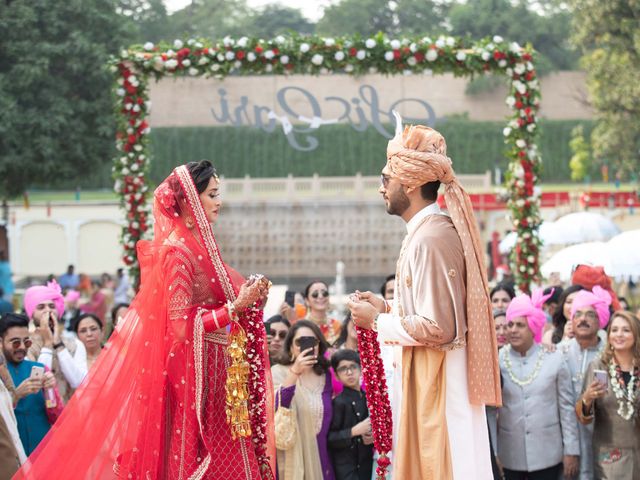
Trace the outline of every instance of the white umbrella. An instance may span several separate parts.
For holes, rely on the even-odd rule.
[[[620,233],[618,226],[609,218],[597,213],[589,212],[579,212],[565,215],[554,222],[558,234],[562,236],[564,244],[569,244],[587,242],[607,241]]]
[[[607,272],[616,279],[631,278],[636,278],[640,277],[640,229],[624,232],[614,237],[606,243],[607,250],[611,261],[611,271]]]
[[[554,222],[542,222],[538,230],[538,234],[544,246],[566,244],[562,231],[557,226]],[[508,254],[516,246],[517,240],[517,236],[516,232],[511,232],[503,238],[499,244],[499,252],[502,254]]]
[[[556,272],[559,274],[562,281],[569,281],[571,277],[574,267],[579,264],[589,264],[597,266],[603,266],[607,274],[611,275],[612,263],[606,243],[602,242],[589,242],[570,246],[563,249],[554,254],[549,260],[542,265],[541,272],[547,279],[552,273]]]

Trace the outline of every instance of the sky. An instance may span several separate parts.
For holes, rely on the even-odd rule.
[[[274,3],[278,3],[287,6],[294,7],[300,9],[305,16],[311,20],[316,21],[322,16],[322,7],[323,7],[336,2],[336,0],[247,0],[247,4],[253,8],[259,8],[267,4]],[[171,13],[182,8],[191,3],[191,0],[163,0],[170,14]]]

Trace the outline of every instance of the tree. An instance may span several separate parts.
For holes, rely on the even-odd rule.
[[[245,35],[261,38],[273,38],[280,34],[287,33],[293,31],[302,34],[309,34],[314,32],[315,25],[303,16],[302,12],[298,9],[275,4],[269,4],[259,11],[248,17],[245,31]]]
[[[529,2],[522,0],[515,2],[508,0],[475,0],[465,3],[458,3],[451,7],[449,19],[452,34],[477,38],[499,35],[510,41],[515,41],[521,44],[530,43],[541,55],[538,61],[538,70],[543,73],[553,70],[573,69],[577,64],[578,54],[572,51],[569,42],[571,12],[551,0],[537,2],[537,11],[532,10]]]
[[[244,36],[247,18],[251,16],[251,11],[247,6],[245,0],[193,0],[188,6],[176,12],[169,17],[169,26],[163,39],[170,39],[186,37],[220,38],[230,35],[235,37]]]
[[[317,25],[316,30],[319,34],[328,35],[343,35],[357,33],[363,36],[371,36],[379,32],[385,33],[391,36],[408,35],[432,35],[443,32],[448,4],[431,0],[343,0],[336,4],[331,5],[324,10],[324,14]]]
[[[597,113],[597,124],[592,133],[591,138],[595,157],[599,160],[607,159],[615,166],[625,172],[637,172],[640,166],[640,83],[638,79],[640,75],[640,0],[612,0],[605,2],[594,0],[573,0],[574,14],[574,34],[573,39],[583,52],[582,64],[588,73],[587,84],[591,101]]]
[[[588,177],[591,169],[592,161],[590,151],[590,146],[589,142],[585,140],[583,125],[578,125],[572,129],[571,135],[571,139],[569,143],[571,150],[573,154],[570,160],[569,164],[571,172],[571,179],[575,181],[580,181]]]
[[[30,2],[17,0],[12,2],[0,2],[0,103],[0,196],[15,196],[34,184],[53,185],[61,180],[85,177],[96,170],[96,166],[108,164],[112,159],[114,127],[112,116],[111,86],[112,78],[106,67],[109,54],[117,52],[119,42],[127,42],[120,17],[116,14],[114,2],[107,0],[67,0],[63,2]]]
[[[166,36],[169,29],[169,18],[167,14],[166,8],[162,0],[117,0],[116,12],[126,21],[133,42],[144,43],[148,41],[155,42],[162,40],[167,40]]]

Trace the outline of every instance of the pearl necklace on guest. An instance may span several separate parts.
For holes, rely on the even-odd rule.
[[[618,408],[617,412],[619,416],[628,421],[632,418],[635,412],[634,404],[636,396],[635,388],[636,378],[635,374],[636,370],[635,365],[633,365],[630,379],[627,385],[626,393],[620,386],[622,375],[618,373],[615,363],[611,362],[609,365],[609,373],[611,386],[618,404]]]
[[[505,367],[510,378],[514,383],[522,387],[531,384],[535,379],[539,373],[542,365],[545,353],[543,348],[539,349],[536,363],[532,373],[524,379],[517,378],[513,372],[513,369],[510,357],[511,345],[507,345],[502,348],[500,353],[503,358]]]

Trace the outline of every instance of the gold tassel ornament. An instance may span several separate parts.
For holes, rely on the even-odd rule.
[[[227,350],[231,363],[227,368],[226,391],[226,421],[230,425],[232,437],[234,440],[240,437],[247,437],[251,436],[251,430],[248,406],[248,383],[250,367],[246,355],[247,336],[245,331],[239,323],[233,306],[230,302],[227,306],[232,321]]]

